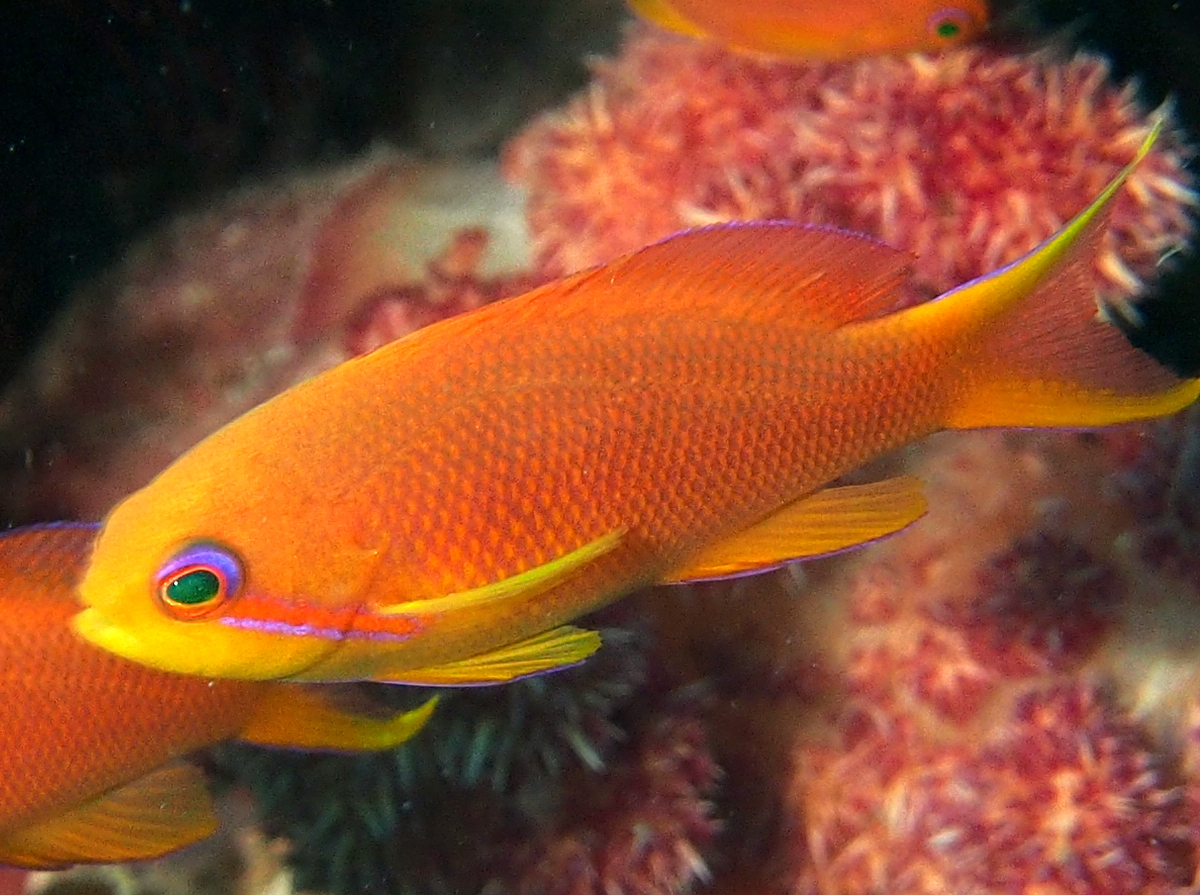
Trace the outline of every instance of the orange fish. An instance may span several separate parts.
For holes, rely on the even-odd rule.
[[[794,58],[839,59],[862,55],[945,49],[972,40],[986,27],[990,13],[985,0],[628,0],[630,7],[641,16],[669,30],[703,39],[715,39],[736,49]]]
[[[211,435],[109,514],[83,580],[77,630],[103,648],[154,667],[193,674],[257,679],[371,679],[445,684],[499,681],[577,662],[597,648],[597,635],[564,624],[642,585],[734,575],[848,547],[899,530],[924,513],[920,483],[908,477],[850,488],[826,485],[880,454],[942,429],[988,426],[1095,426],[1175,412],[1200,395],[1200,380],[1179,381],[1097,315],[1090,270],[1102,209],[1124,181],[1132,164],[1078,217],[1026,258],[927,303],[896,312],[911,258],[864,236],[777,222],[728,225],[687,232],[595,269],[419,331],[298,385]]]
[[[209,835],[216,822],[201,772],[179,757],[193,750],[232,738],[268,745],[339,749],[380,749],[401,743],[423,726],[434,704],[386,721],[345,714],[329,706],[309,688],[289,684],[212,681],[161,673],[127,662],[84,643],[70,629],[69,621],[79,608],[72,593],[96,532],[96,526],[71,525],[23,529],[0,536],[0,785],[0,863],[39,868],[79,862],[111,862],[154,857]]]

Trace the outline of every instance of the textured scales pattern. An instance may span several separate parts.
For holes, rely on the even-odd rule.
[[[106,522],[79,593],[86,605],[76,628],[107,648],[157,667],[218,676],[315,680],[437,678],[437,665],[486,666],[489,652],[532,638],[645,583],[669,579],[705,550],[766,521],[779,510],[883,452],[947,426],[1098,425],[1171,413],[1200,397],[1200,380],[1177,381],[1096,318],[1094,293],[1077,271],[1094,250],[1106,202],[1155,142],[1155,126],[1132,164],[1054,238],[1019,262],[926,303],[896,313],[908,265],[904,256],[865,237],[771,222],[728,225],[678,235],[607,265],[426,329],[299,385],[212,435],[113,512]],[[245,572],[247,605],[272,600],[353,611],[341,638],[292,636],[211,624],[213,614],[238,618],[238,596],[212,608],[208,621],[175,621],[153,599],[158,568],[199,539],[235,555]],[[607,546],[561,580],[531,578],[596,543]],[[385,644],[354,636],[361,618],[376,632],[396,620],[403,641]],[[415,600],[430,608],[414,637],[404,608]],[[553,666],[532,644],[522,656],[541,669]],[[516,577],[541,582],[529,587],[489,587]],[[1092,348],[1081,353],[1059,350],[1073,341]],[[761,562],[779,561],[779,547],[770,547]],[[574,661],[587,656],[587,643],[576,642]]]
[[[150,771],[173,758],[232,735],[245,720],[262,687],[258,685],[184,678],[150,671],[82,643],[69,628],[68,621],[78,607],[69,596],[96,529],[85,526],[31,529],[0,538],[4,559],[0,564],[0,735],[0,844],[8,831],[58,813]]]
[[[893,446],[931,432],[943,414],[937,334],[908,333],[882,314],[907,263],[905,257],[870,240],[829,232],[764,227],[703,234],[693,250],[677,239],[608,267],[426,329],[288,391],[201,443],[110,517],[96,557],[119,554],[105,542],[138,544],[138,558],[101,571],[96,588],[111,591],[124,584],[99,584],[108,572],[151,582],[159,559],[189,540],[210,538],[236,551],[247,568],[247,593],[331,606],[350,601],[390,606],[474,588],[531,569],[618,529],[626,533],[616,549],[536,600],[488,607],[487,625],[463,612],[429,619],[425,635],[404,645],[404,667],[413,668],[472,655],[559,624],[669,571],[702,545],[730,534]],[[849,316],[876,317],[863,325],[834,329]],[[747,261],[755,264],[752,289],[743,282]],[[343,644],[341,656],[356,655],[357,644]]]

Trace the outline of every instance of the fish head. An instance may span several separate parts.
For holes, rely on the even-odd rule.
[[[176,673],[247,680],[280,680],[299,676],[338,649],[351,629],[382,552],[341,541],[337,520],[323,520],[321,556],[313,553],[311,532],[316,520],[259,491],[216,487],[178,463],[116,507],[102,526],[76,593],[84,608],[72,621],[76,632],[94,645],[145,666]]]

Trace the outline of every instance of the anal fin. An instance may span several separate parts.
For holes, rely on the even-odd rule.
[[[384,671],[372,679],[383,682],[444,686],[466,686],[504,683],[545,672],[558,670],[575,665],[592,655],[602,645],[598,632],[570,626],[561,626],[516,643],[482,654],[432,667],[400,671],[393,676]]]
[[[724,540],[705,548],[685,565],[662,579],[667,583],[708,580],[768,570],[794,560],[831,554],[896,532],[920,518],[928,510],[920,479],[909,476],[902,476],[875,483],[827,488],[785,506],[766,518]]]
[[[328,697],[300,684],[280,684],[264,702],[256,715],[238,735],[238,739],[262,745],[303,749],[356,750],[378,750],[392,748],[403,743],[420,731],[432,714],[438,701],[436,697],[429,699],[416,709],[386,718],[373,718],[340,710],[330,704]]]
[[[25,828],[9,831],[0,838],[0,862],[31,868],[49,868],[78,863],[107,863],[154,858],[202,839],[215,832],[216,820],[202,771],[186,762],[177,762],[61,814]]]

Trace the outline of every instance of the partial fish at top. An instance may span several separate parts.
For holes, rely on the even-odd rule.
[[[788,58],[829,59],[914,51],[938,51],[963,44],[977,37],[986,28],[990,14],[985,0],[627,0],[632,9],[645,18],[670,30],[700,39],[720,41],[734,49]]]

